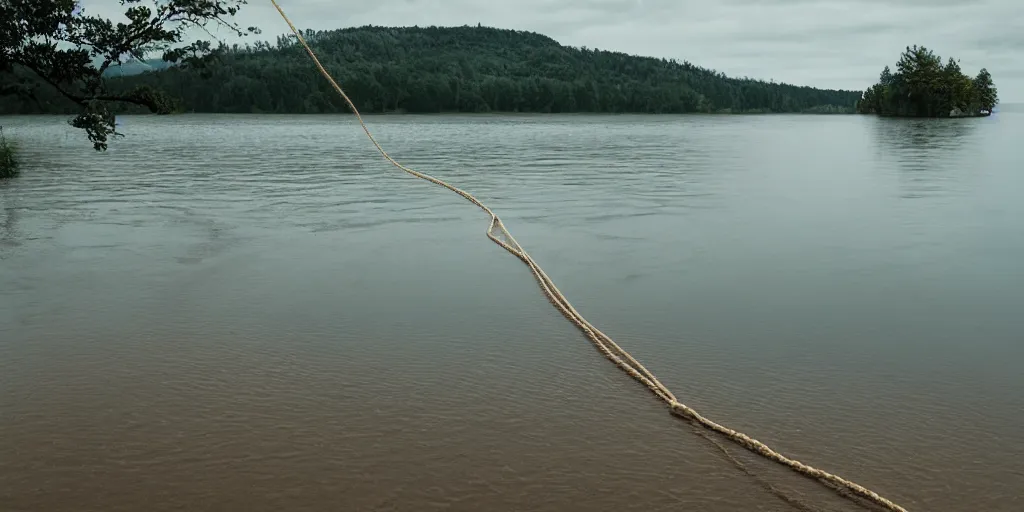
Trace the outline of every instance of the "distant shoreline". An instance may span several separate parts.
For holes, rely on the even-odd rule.
[[[470,117],[501,116],[505,117],[514,116],[576,116],[580,117],[591,116],[627,116],[672,117],[708,116],[722,117],[727,116],[776,116],[780,115],[801,116],[864,116],[855,112],[692,112],[670,113],[626,112],[516,112],[512,111],[466,112],[451,111],[447,112],[360,112],[361,117],[434,117],[465,116]],[[156,114],[144,112],[118,113],[116,117],[168,117],[191,116],[302,116],[306,117],[325,116],[353,116],[352,111],[340,112],[305,113],[255,112],[185,112],[170,114]],[[61,117],[77,115],[73,113],[33,113],[31,114],[0,114],[0,118],[7,117]]]
[[[531,112],[542,113],[711,113],[734,114],[800,113],[838,114],[855,112],[861,91],[825,89],[745,77],[735,77],[685,61],[632,55],[619,52],[566,46],[542,34],[482,27],[386,27],[366,26],[326,31],[309,31],[307,38],[316,49],[321,62],[344,87],[346,93],[361,111],[380,113],[495,113]],[[345,106],[292,37],[280,36],[276,40],[219,48],[217,65],[202,68],[172,66],[162,70],[119,75],[105,80],[106,90],[116,96],[141,87],[160,92],[177,105],[172,110],[226,113],[330,113],[346,111]],[[36,104],[5,96],[0,110],[6,113],[69,112],[79,108],[52,88],[38,83]],[[108,110],[128,112],[137,111],[110,101]],[[34,76],[22,69],[14,69],[30,85]]]

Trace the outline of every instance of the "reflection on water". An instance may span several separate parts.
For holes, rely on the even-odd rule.
[[[26,167],[22,177],[0,184],[0,510],[640,510],[787,511],[793,508],[741,472],[605,359],[545,301],[526,268],[484,237],[488,219],[459,197],[386,166],[348,116],[145,116],[124,118],[126,137],[100,155],[60,118],[4,118],[3,123],[22,143]],[[885,120],[862,116],[373,116],[371,127],[397,159],[466,188],[490,205],[584,315],[626,347],[689,405],[794,457],[866,485],[912,510],[1017,511],[1024,482],[1024,378],[1020,304],[1024,303],[1023,174],[1024,116],[948,121]],[[814,483],[734,449],[760,478],[817,510],[858,510]]]
[[[902,151],[920,154],[926,153],[930,150],[957,150],[970,140],[977,131],[978,124],[985,122],[986,118],[942,119],[904,119],[880,117],[873,120],[878,141],[892,151]]]
[[[900,171],[899,175],[905,198],[919,198],[954,192],[964,181],[970,179],[971,169],[980,147],[978,125],[989,120],[985,118],[951,119],[908,119],[878,118],[871,121],[874,129],[875,150],[884,161],[894,163]]]
[[[19,243],[19,237],[17,231],[17,223],[19,216],[19,209],[13,206],[8,206],[4,205],[2,212],[2,221],[0,221],[0,245],[14,245]],[[8,198],[5,197],[5,204]]]

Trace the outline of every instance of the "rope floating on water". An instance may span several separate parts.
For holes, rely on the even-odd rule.
[[[645,367],[605,334],[595,327],[576,310],[547,275],[504,226],[500,219],[491,209],[469,193],[435,177],[416,171],[399,163],[388,154],[373,136],[355,105],[322,64],[301,33],[287,16],[276,0],[270,0],[322,74],[345,101],[357,119],[366,135],[385,159],[399,169],[411,175],[443,187],[461,196],[481,209],[492,218],[486,234],[494,242],[524,262],[531,270],[545,295],[558,310],[581,330],[596,346],[602,353],[628,374],[643,384],[669,405],[671,413],[693,422],[722,435],[753,452],[788,467],[797,472],[825,483],[844,488],[893,512],[908,512],[905,508],[856,483],[782,455],[756,439],[708,419],[683,403]]]

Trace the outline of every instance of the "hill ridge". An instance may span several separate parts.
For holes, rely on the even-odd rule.
[[[603,112],[607,113],[780,112],[853,113],[860,91],[831,90],[746,78],[736,78],[683,61],[565,45],[548,36],[532,31],[482,26],[385,26],[365,25],[331,30],[302,30],[328,69],[340,81],[360,109],[366,112]],[[273,44],[268,41],[220,46],[221,55],[216,63],[203,70],[171,68],[111,79],[111,89],[123,89],[144,85],[162,89],[179,98],[184,111],[217,113],[318,113],[343,112],[347,109],[309,62],[293,36],[281,34]],[[58,97],[50,105],[61,103]]]

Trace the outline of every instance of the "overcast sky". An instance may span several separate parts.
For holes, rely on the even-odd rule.
[[[329,29],[370,24],[387,26],[482,25],[539,32],[565,44],[682,60],[740,77],[747,76],[818,87],[862,90],[875,82],[884,65],[894,66],[904,46],[916,44],[927,46],[943,57],[957,57],[965,73],[973,76],[983,66],[992,73],[1002,102],[1024,102],[1024,0],[500,0],[278,0],[286,12],[300,28]],[[271,41],[289,29],[267,0],[251,0],[238,19],[244,25],[258,25],[263,31],[261,38]],[[95,14],[111,14],[121,7],[113,0],[83,0],[87,8]]]

